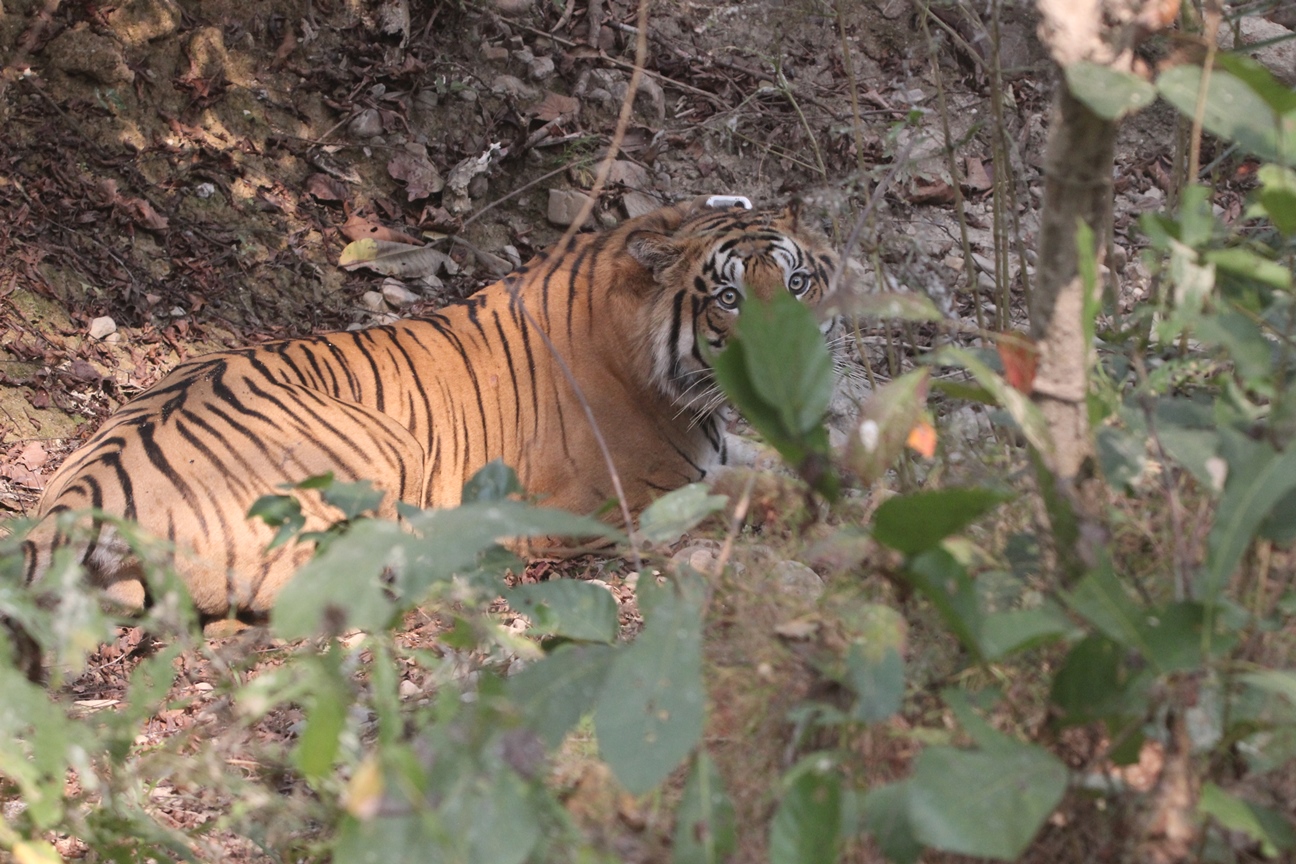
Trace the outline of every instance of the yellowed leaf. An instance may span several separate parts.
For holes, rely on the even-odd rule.
[[[372,819],[377,813],[381,803],[383,788],[383,780],[381,767],[377,758],[371,754],[358,766],[347,787],[344,802],[345,809],[353,816],[362,820]]]
[[[23,841],[13,844],[12,853],[16,864],[62,864],[63,859],[49,842],[39,841]]]
[[[447,254],[433,248],[397,242],[363,238],[349,243],[342,251],[338,263],[344,269],[352,270],[363,267],[384,275],[407,279],[438,274],[443,269],[450,273],[457,273],[457,266]]]

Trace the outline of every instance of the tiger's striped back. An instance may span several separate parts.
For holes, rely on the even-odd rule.
[[[422,507],[455,506],[467,479],[493,458],[514,466],[526,489],[547,505],[589,513],[613,498],[611,479],[582,405],[555,355],[569,368],[605,440],[633,510],[664,492],[704,478],[723,460],[723,436],[705,350],[722,348],[744,296],[788,289],[814,304],[824,297],[835,257],[799,228],[795,214],[710,209],[692,201],[639,217],[603,234],[580,235],[538,256],[516,273],[427,318],[214,354],[186,361],[152,389],[124,406],[54,475],[41,502],[43,520],[28,539],[28,580],[39,579],[61,537],[51,517],[62,511],[95,508],[128,518],[176,544],[176,565],[203,615],[262,614],[310,550],[298,544],[265,552],[272,529],[244,516],[255,499],[310,476],[331,472],[340,480],[369,479],[387,494],[382,515],[393,516],[397,499]],[[111,525],[100,522],[75,549],[93,580],[124,604],[145,602],[140,570]],[[327,526],[331,512],[313,492],[302,499],[309,531]]]

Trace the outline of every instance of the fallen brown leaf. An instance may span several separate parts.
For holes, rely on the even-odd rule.
[[[342,231],[348,240],[357,240],[365,238],[416,245],[422,245],[422,240],[397,230],[388,228],[375,221],[353,214],[342,227]]]
[[[323,173],[316,173],[309,176],[305,184],[306,192],[318,200],[326,202],[347,200],[347,191],[341,182]]]

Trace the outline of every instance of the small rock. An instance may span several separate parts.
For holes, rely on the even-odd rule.
[[[676,567],[687,565],[697,572],[707,573],[712,571],[719,556],[719,545],[711,541],[701,541],[691,544],[676,552],[671,558],[671,563]]]
[[[1128,252],[1124,247],[1117,244],[1112,246],[1109,253],[1108,261],[1114,271],[1122,274],[1128,262]]]
[[[1281,81],[1289,86],[1296,86],[1296,42],[1293,32],[1280,24],[1257,17],[1245,16],[1238,23],[1242,43],[1240,50],[1245,51]],[[1222,27],[1220,31],[1221,46],[1228,49],[1234,49],[1232,28]],[[1253,44],[1264,46],[1254,49],[1246,47]]]
[[[400,697],[408,699],[418,695],[422,692],[422,688],[409,679],[403,679],[398,688]]]
[[[651,179],[648,171],[642,165],[626,160],[615,160],[609,172],[608,181],[610,183],[623,185],[631,189],[641,190],[651,187]]]
[[[579,215],[588,195],[580,191],[574,190],[550,189],[548,195],[547,218],[554,226],[563,227],[571,225]]]
[[[506,60],[509,55],[508,49],[502,46],[492,45],[489,44],[482,47],[482,59],[489,61],[499,61]]]
[[[216,191],[215,185],[209,182],[204,182],[199,184],[195,188],[195,194],[201,199],[209,199]]]
[[[534,59],[529,65],[528,73],[531,79],[537,81],[546,80],[554,74],[555,70],[555,63],[551,57],[543,56]]]
[[[370,108],[361,111],[353,117],[348,126],[349,132],[359,138],[370,138],[380,135],[384,130],[379,112],[375,109]]]
[[[444,283],[437,275],[425,274],[419,277],[418,282],[424,294],[429,294],[441,291],[444,287]]]
[[[534,0],[494,0],[494,5],[499,13],[507,15],[516,15],[527,11],[532,8],[534,4]]]
[[[117,326],[114,320],[108,316],[102,316],[94,319],[90,322],[89,329],[89,336],[94,339],[101,340],[116,332]]]
[[[509,75],[500,75],[491,81],[490,90],[494,93],[524,100],[538,99],[539,94],[537,90],[516,77]]]
[[[368,311],[375,312],[385,311],[385,299],[383,294],[375,291],[367,291],[362,296],[360,302],[361,307]]]
[[[506,245],[501,248],[503,255],[509,262],[513,269],[521,267],[522,263],[519,250],[514,245]]]
[[[622,206],[628,218],[635,218],[660,208],[661,202],[656,198],[639,191],[629,191],[622,198]]]
[[[383,281],[381,288],[381,296],[390,305],[397,308],[408,306],[419,299],[419,295],[411,291],[399,280],[389,277]]]
[[[816,600],[824,593],[824,581],[808,566],[796,561],[781,561],[773,568],[773,575],[778,581],[780,590],[784,593],[807,600]]]

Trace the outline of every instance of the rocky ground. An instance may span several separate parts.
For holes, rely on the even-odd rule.
[[[49,472],[105,415],[183,358],[205,350],[416,315],[491,281],[558,237],[574,220],[609,148],[635,63],[638,5],[628,0],[449,2],[394,0],[121,0],[111,3],[5,0],[0,7],[0,58],[8,58],[0,84],[0,507],[15,517],[30,511]],[[1031,277],[1046,118],[1053,82],[1027,13],[1005,8],[995,49],[976,15],[945,7],[924,35],[909,0],[857,3],[799,0],[720,3],[669,0],[653,3],[646,33],[646,72],[590,221],[596,228],[694,193],[742,194],[765,206],[798,196],[816,206],[826,229],[862,263],[863,288],[925,291],[952,318],[990,328],[1021,324],[1020,291]],[[1137,214],[1165,205],[1175,119],[1153,108],[1126,129],[1121,147],[1113,269],[1127,298],[1146,289],[1134,225]],[[416,270],[340,268],[342,248],[362,236],[428,246]],[[859,332],[861,352],[883,378],[931,343],[933,333],[879,328]],[[121,663],[139,633],[101,653],[68,695],[89,702],[117,699],[126,680]],[[183,680],[188,707],[153,721],[146,734],[161,737],[203,720],[210,668],[195,657]],[[1265,41],[1293,22],[1252,16],[1241,33],[1245,41]],[[613,563],[589,565],[617,591],[632,623],[634,607]],[[278,716],[256,733],[268,741],[291,734],[294,718]],[[181,826],[219,803],[184,801],[174,811]],[[1266,49],[1276,71],[1296,72],[1281,43]],[[980,419],[971,412],[946,434],[977,437]],[[865,225],[854,221],[874,192],[881,192]],[[1243,199],[1225,196],[1219,206],[1236,215]],[[221,854],[233,860],[252,854],[229,845]],[[993,207],[996,191],[1013,206]]]

